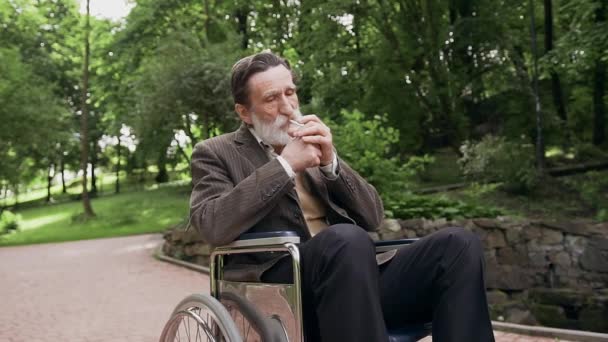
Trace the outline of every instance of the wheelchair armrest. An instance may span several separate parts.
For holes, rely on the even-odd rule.
[[[274,245],[281,245],[285,243],[292,243],[296,244],[300,243],[300,238],[296,232],[292,231],[275,231],[271,232],[247,233],[241,235],[238,239],[231,243],[222,247],[236,248],[241,247],[250,247]]]
[[[395,240],[377,241],[375,243],[376,248],[376,252],[385,252],[390,250],[397,249],[415,242],[419,240],[418,238],[414,238],[412,239],[399,239]]]

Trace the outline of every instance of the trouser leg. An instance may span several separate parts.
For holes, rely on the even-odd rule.
[[[433,340],[438,342],[453,341],[494,341],[487,304],[483,274],[483,252],[480,241],[474,234],[459,228],[447,228],[424,238],[413,244],[400,249],[394,258],[386,265],[381,266],[380,289],[382,308],[388,327],[397,327],[409,322],[433,322]]]
[[[375,259],[375,252],[373,243],[366,232],[359,227],[345,224],[330,226],[307,242],[300,245],[304,315],[304,320],[307,342],[316,341],[332,342],[339,341],[383,342],[388,340],[378,292],[379,272]],[[282,260],[263,276],[263,281],[284,281],[290,278],[292,270],[290,260]]]

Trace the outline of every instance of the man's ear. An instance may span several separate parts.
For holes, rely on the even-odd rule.
[[[246,105],[238,104],[239,103],[235,104],[235,110],[239,116],[242,121],[250,125],[254,124],[253,123],[251,117],[251,112],[247,109]]]

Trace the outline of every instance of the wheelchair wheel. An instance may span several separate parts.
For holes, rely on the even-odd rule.
[[[267,317],[258,310],[252,303],[236,294],[231,292],[223,292],[221,295],[221,302],[228,312],[232,319],[244,342],[288,342],[286,330],[278,316]]]
[[[210,295],[194,294],[184,299],[178,304],[164,328],[161,335],[160,342],[188,342],[192,341],[203,342],[241,342],[243,341],[230,315],[223,305]]]

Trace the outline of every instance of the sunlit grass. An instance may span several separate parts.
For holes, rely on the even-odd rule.
[[[77,218],[82,211],[82,205],[79,201],[40,207],[18,211],[22,218],[19,227],[19,231],[0,237],[0,246],[67,241],[160,232],[181,221],[187,216],[188,210],[189,186],[172,186],[154,190],[134,192],[116,195],[110,195],[92,200],[92,206],[97,216],[93,219],[83,222]]]

